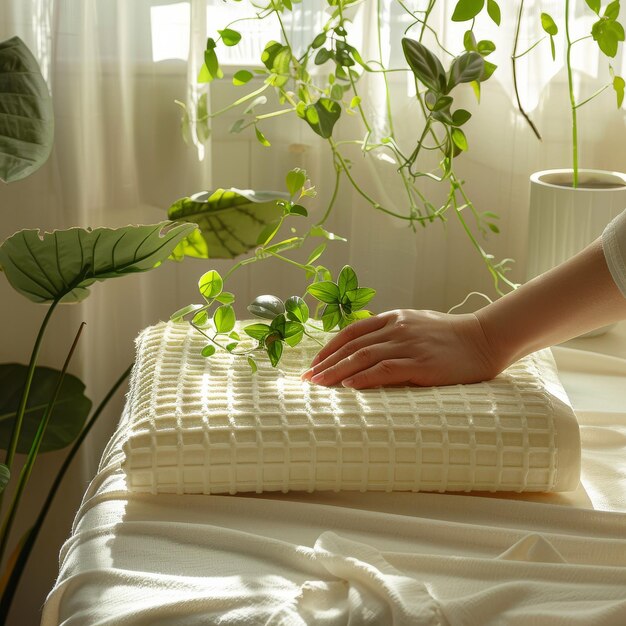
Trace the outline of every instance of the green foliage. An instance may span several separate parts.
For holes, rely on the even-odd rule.
[[[14,37],[0,43],[0,180],[8,183],[23,179],[39,169],[47,160],[52,148],[54,123],[52,103],[48,89],[35,58],[19,37]]]
[[[39,452],[43,453],[61,449],[65,447],[75,440],[83,427],[92,405],[91,401],[84,395],[85,385],[75,376],[66,373],[49,423],[44,435]],[[52,398],[60,374],[57,370],[46,367],[36,367],[21,430],[17,445],[17,453],[28,454],[30,447],[45,411]],[[10,440],[27,374],[28,367],[20,364],[0,364],[0,387],[4,391],[0,396],[0,449],[7,450]]]
[[[199,230],[195,230],[183,240],[174,252],[173,258],[179,260],[186,256],[201,258],[233,258],[250,250],[257,246],[260,234],[267,225],[276,221],[281,215],[283,208],[276,203],[290,199],[289,195],[281,192],[242,190],[232,188],[228,190],[218,189],[212,193],[206,192],[179,199],[168,210],[168,218],[177,222],[197,224]]]
[[[327,268],[321,265],[313,265],[325,251],[326,243],[317,246],[309,255],[306,263],[302,264],[283,255],[287,251],[298,248],[311,237],[323,237],[331,241],[346,241],[316,224],[311,226],[306,234],[274,242],[286,219],[300,219],[307,216],[307,210],[298,203],[314,195],[314,189],[308,181],[306,171],[296,167],[284,177],[288,193],[275,203],[282,211],[282,217],[266,226],[254,254],[241,260],[223,277],[215,270],[206,271],[198,281],[198,291],[206,303],[188,305],[175,312],[170,319],[175,322],[187,321],[209,341],[201,352],[207,359],[221,350],[247,359],[252,372],[256,372],[257,364],[252,354],[258,351],[265,353],[272,366],[277,366],[286,346],[295,347],[311,329],[316,329],[315,322],[321,322],[323,330],[332,330],[336,327],[342,328],[349,323],[371,314],[363,309],[375,294],[373,289],[359,287],[356,274],[350,266],[345,266],[340,272],[336,282],[332,282],[332,276]],[[270,257],[298,266],[312,282],[307,288],[307,294],[326,305],[320,317],[311,314],[309,306],[303,297],[292,295],[285,301],[271,294],[257,296],[247,307],[251,314],[266,321],[242,326],[243,335],[255,341],[253,347],[246,345],[236,330],[236,317],[233,305],[236,296],[224,290],[224,285],[229,276],[240,267]]]
[[[194,225],[162,222],[158,224],[143,226],[129,226],[117,229],[99,228],[92,230],[76,228],[43,233],[38,230],[22,230],[5,240],[0,247],[0,265],[13,288],[30,300],[36,302],[79,302],[89,295],[89,286],[98,281],[151,270],[165,260],[183,238],[195,229]]]
[[[258,258],[266,258],[301,245],[306,237],[321,236],[334,237],[323,227],[334,207],[340,182],[345,179],[364,201],[377,210],[402,220],[412,229],[446,219],[446,213],[452,211],[493,277],[495,289],[502,294],[501,285],[514,286],[505,276],[503,269],[476,239],[475,230],[484,236],[490,232],[464,190],[464,182],[456,176],[454,160],[467,148],[466,134],[458,129],[471,121],[469,111],[453,109],[458,90],[469,84],[479,99],[482,83],[490,78],[498,66],[485,59],[496,50],[493,41],[474,38],[475,18],[485,10],[485,16],[496,24],[501,23],[500,3],[496,0],[457,0],[452,19],[472,22],[463,40],[465,51],[455,56],[439,45],[446,58],[445,64],[436,49],[422,45],[422,35],[427,31],[437,34],[428,22],[434,2],[424,11],[411,9],[406,3],[398,3],[407,18],[407,36],[402,43],[408,65],[422,89],[418,89],[417,98],[425,119],[423,130],[412,140],[414,148],[406,150],[407,137],[395,137],[387,71],[406,71],[406,67],[386,68],[383,57],[365,58],[352,36],[354,0],[329,0],[326,21],[310,41],[299,42],[295,50],[284,26],[285,13],[298,10],[297,3],[277,0],[261,5],[249,1],[250,15],[245,15],[243,5],[237,20],[220,28],[208,40],[200,80],[211,80],[219,74],[219,56],[224,46],[239,44],[238,32],[233,27],[242,19],[257,19],[261,28],[270,19],[280,26],[281,41],[269,40],[262,46],[253,70],[241,68],[233,77],[233,83],[241,87],[256,77],[249,91],[218,111],[205,115],[208,120],[239,108],[240,115],[231,126],[230,132],[243,133],[247,128],[260,144],[271,150],[272,138],[265,131],[265,120],[287,115],[298,117],[309,131],[327,141],[336,175],[335,188],[316,234],[310,229],[306,236],[273,244],[279,248],[268,249],[287,214],[306,217],[307,211],[295,197],[284,203],[282,216],[262,220],[252,237],[245,237],[246,245],[259,247]],[[399,209],[387,207],[367,192],[355,173],[347,153],[351,144],[366,157],[383,155],[397,162],[398,186],[407,196]],[[372,105],[360,90],[359,83],[365,73],[379,73],[385,85],[385,108],[388,113],[388,136],[380,137],[373,130],[376,126],[368,117]],[[187,246],[190,254],[203,257],[233,257],[246,251],[246,246],[231,245],[231,232],[223,232],[230,250],[215,255],[215,242],[200,243],[197,235]],[[444,201],[427,199],[421,184],[422,176],[440,182],[449,188]],[[360,125],[356,137],[342,136],[342,142],[335,141],[340,127],[351,129],[345,122],[348,117],[358,118]],[[421,154],[424,149],[439,154],[439,166],[433,170],[430,163],[422,170]],[[200,217],[195,217],[204,234],[207,230]],[[194,123],[183,115],[183,127]],[[306,276],[313,275],[316,267],[309,267]]]

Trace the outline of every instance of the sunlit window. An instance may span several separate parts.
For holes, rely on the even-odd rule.
[[[152,43],[152,61],[157,62],[170,59],[186,60],[189,54],[190,12],[190,5],[186,1],[173,4],[150,7]]]

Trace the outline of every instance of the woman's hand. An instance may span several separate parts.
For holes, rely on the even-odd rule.
[[[316,356],[309,370],[302,375],[302,379],[326,386],[337,385],[359,389],[390,385],[409,384],[428,386],[478,382],[490,379],[497,375],[506,365],[497,359],[478,319],[474,314],[456,315],[406,309],[390,311],[354,323],[339,332]]]

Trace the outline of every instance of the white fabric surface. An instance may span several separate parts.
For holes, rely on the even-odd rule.
[[[626,209],[621,214],[614,218],[607,226],[603,232],[602,237],[602,244],[603,250],[608,267],[615,282],[622,293],[626,298]]]
[[[427,388],[403,387],[362,390],[321,387],[300,379],[303,363],[310,363],[319,346],[307,337],[295,348],[286,350],[277,369],[265,359],[259,360],[259,370],[253,376],[245,359],[222,351],[207,359],[200,354],[207,340],[187,323],[159,323],[144,330],[137,339],[137,354],[128,396],[129,417],[123,428],[124,467],[131,490],[153,493],[225,493],[304,490],[515,491],[568,491],[577,487],[580,473],[580,444],[578,424],[556,372],[556,367],[548,349],[522,359],[493,380],[477,384]]]
[[[490,498],[452,494],[328,492],[224,496],[129,493],[121,467],[120,429],[104,453],[100,470],[87,491],[71,537],[62,550],[60,575],[44,609],[42,626],[118,625],[275,624],[287,625],[320,624],[473,624],[482,626],[526,624],[623,625],[626,614],[626,415],[623,392],[626,376],[625,360],[559,348],[554,350],[561,378],[579,414],[583,447],[582,486],[577,492],[557,494],[492,494]]]

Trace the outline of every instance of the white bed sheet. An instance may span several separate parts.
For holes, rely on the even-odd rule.
[[[554,350],[561,377],[579,417],[583,450],[581,487],[575,492],[556,494],[494,494],[468,495],[412,493],[301,493],[228,496],[130,494],[119,466],[121,459],[119,440],[114,437],[104,455],[101,469],[86,493],[71,536],[62,550],[59,578],[45,605],[42,625],[131,624],[135,625],[248,624],[615,624],[626,624],[626,360],[559,348]]]

